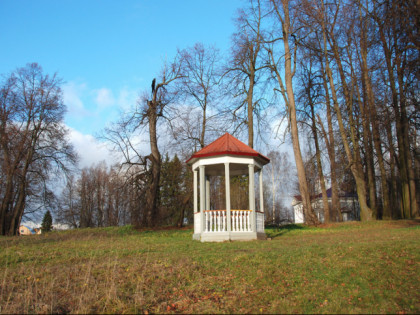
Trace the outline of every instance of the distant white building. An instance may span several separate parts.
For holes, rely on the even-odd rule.
[[[350,192],[339,192],[340,208],[342,215],[344,221],[352,221],[360,219],[360,208],[357,197],[357,194]],[[303,211],[302,197],[299,195],[293,196],[292,204],[294,216],[294,222],[298,224],[299,223],[305,223]],[[324,222],[324,210],[322,197],[322,193],[316,194],[318,195],[311,196],[311,203],[312,207],[320,222]],[[330,187],[327,191],[327,196],[330,207],[332,206],[332,191]]]

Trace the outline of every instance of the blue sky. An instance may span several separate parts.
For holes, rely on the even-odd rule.
[[[77,149],[81,150],[94,140],[92,136],[101,131],[107,123],[116,119],[120,108],[124,109],[133,104],[141,91],[150,87],[151,80],[158,74],[165,59],[171,60],[175,55],[177,48],[183,49],[191,46],[197,42],[216,45],[223,52],[229,49],[231,35],[234,31],[233,19],[236,12],[245,2],[238,0],[179,0],[139,1],[123,0],[119,1],[73,0],[46,1],[0,0],[0,44],[0,74],[6,74],[30,62],[38,62],[47,74],[57,72],[65,82],[63,86],[64,98],[68,111],[65,122],[72,130]]]
[[[150,89],[151,80],[158,75],[165,59],[170,60],[174,57],[177,50],[193,46],[197,42],[217,46],[223,54],[229,50],[231,36],[234,31],[233,19],[237,10],[248,2],[243,0],[162,0],[156,1],[134,0],[54,0],[0,0],[0,74],[6,74],[31,62],[38,62],[47,74],[56,72],[65,82],[63,86],[64,100],[69,109],[64,121],[71,131],[70,138],[81,158],[79,167],[88,167],[103,160],[111,161],[110,152],[94,138],[109,123],[117,119],[120,111],[134,105],[139,94],[146,89]]]

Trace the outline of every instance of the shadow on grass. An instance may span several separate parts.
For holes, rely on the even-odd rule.
[[[284,235],[290,232],[298,230],[302,230],[306,228],[302,225],[298,224],[287,224],[289,225],[278,226],[268,225],[265,230],[266,230],[267,237],[271,238],[273,239]]]

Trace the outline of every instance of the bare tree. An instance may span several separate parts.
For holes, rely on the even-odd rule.
[[[218,99],[220,99],[219,83],[220,79],[220,57],[219,50],[213,46],[206,46],[201,43],[197,43],[192,47],[178,51],[180,67],[182,72],[182,77],[176,83],[175,88],[183,101],[186,105],[175,104],[171,107],[170,112],[173,137],[177,140],[177,144],[186,142],[191,147],[195,147],[204,148],[207,134],[209,130],[214,130],[216,117],[220,116],[220,112],[216,112],[216,106]]]
[[[250,6],[246,9],[240,10],[236,20],[237,32],[233,34],[232,40],[231,57],[227,66],[226,75],[228,78],[228,84],[235,98],[239,99],[239,104],[235,103],[235,107],[232,111],[234,118],[238,117],[238,112],[245,108],[246,116],[240,120],[239,126],[245,122],[248,130],[248,144],[252,149],[254,146],[254,114],[258,111],[258,107],[262,107],[264,92],[260,91],[258,94],[257,87],[258,85],[262,86],[264,74],[264,70],[268,68],[267,62],[264,56],[265,51],[263,47],[264,41],[263,20],[267,17],[267,13],[263,12],[260,0],[250,0]]]
[[[58,209],[56,210],[57,220],[61,223],[67,224],[74,228],[83,227],[117,226],[131,223],[131,215],[133,211],[137,210],[136,205],[137,202],[131,203],[131,195],[138,192],[134,185],[130,185],[132,178],[128,176],[126,172],[120,172],[120,166],[116,165],[108,168],[105,162],[101,162],[82,170],[77,179],[73,176],[69,177],[65,187],[60,197]]]
[[[296,164],[300,190],[304,212],[306,222],[310,224],[318,224],[319,222],[312,208],[310,198],[300,146],[297,122],[295,98],[293,86],[293,78],[295,74],[297,61],[296,56],[298,46],[297,37],[292,22],[290,12],[290,4],[288,0],[277,1],[271,0],[270,4],[272,8],[272,14],[279,28],[273,33],[273,37],[270,41],[271,45],[268,49],[271,62],[271,69],[279,86],[278,90],[282,95],[287,108],[293,146]],[[278,43],[282,43],[282,53],[274,49],[280,48]],[[284,64],[283,71],[279,68],[282,60]],[[284,79],[281,73],[284,71]]]
[[[172,64],[164,66],[158,79],[153,79],[151,86],[151,93],[145,92],[143,96],[138,100],[136,108],[129,114],[123,115],[120,120],[111,127],[106,129],[103,137],[112,143],[113,148],[117,151],[122,153],[124,157],[123,165],[126,165],[126,170],[131,176],[131,184],[138,187],[143,186],[145,196],[144,201],[138,203],[139,205],[144,203],[144,209],[138,215],[137,225],[154,226],[158,217],[158,198],[161,168],[162,161],[158,145],[158,123],[160,118],[167,118],[167,106],[176,100],[178,91],[170,87],[171,83],[183,77],[181,63],[176,59]],[[139,146],[142,133],[147,129],[150,147],[150,154],[146,155],[141,152]]]
[[[29,207],[28,203],[34,196],[39,195],[45,197],[52,194],[48,193],[46,183],[51,175],[60,171],[68,172],[71,164],[75,163],[76,159],[72,146],[67,141],[67,130],[64,126],[63,119],[66,108],[62,101],[61,80],[55,75],[51,77],[42,73],[42,69],[38,64],[34,63],[17,70],[10,75],[0,87],[0,129],[1,177],[0,234],[5,235],[15,235],[25,212]],[[38,204],[46,202],[46,198],[37,199]]]
[[[332,115],[333,112],[331,104],[330,95],[328,87],[328,80],[324,69],[324,65],[321,56],[320,58],[320,62],[322,78],[322,84],[324,91],[326,109],[328,132],[326,132],[322,121],[318,114],[317,116],[319,125],[327,148],[329,158],[330,168],[331,192],[331,197],[332,201],[331,208],[333,217],[333,221],[342,221],[342,216],[340,208],[338,183],[337,172],[336,154],[335,152],[336,148],[335,144],[336,142],[334,134],[334,131]]]
[[[76,181],[74,175],[70,175],[67,179],[66,184],[59,199],[59,204],[56,213],[57,221],[61,223],[68,224],[72,228],[78,228],[80,224],[80,212],[81,212],[79,196],[77,192]]]
[[[387,181],[387,177],[382,147],[381,146],[381,138],[380,133],[379,118],[376,107],[371,74],[372,72],[368,64],[368,49],[375,49],[375,47],[369,47],[368,38],[368,26],[369,20],[365,12],[361,3],[358,3],[360,28],[359,32],[360,40],[360,66],[362,74],[361,80],[364,87],[368,114],[370,118],[370,123],[372,127],[373,141],[376,153],[381,176],[380,175],[383,203],[383,209],[380,217],[387,219],[391,218],[391,212],[388,186]]]
[[[320,76],[317,72],[314,65],[314,57],[309,50],[302,55],[302,59],[300,68],[301,70],[299,74],[301,87],[298,99],[304,107],[303,111],[305,115],[304,119],[309,121],[310,128],[315,148],[317,182],[317,186],[320,184],[322,195],[324,218],[324,222],[330,222],[330,209],[328,201],[327,192],[322,162],[319,137],[319,133],[316,114],[319,108],[319,100],[321,97],[321,83],[316,79]],[[314,193],[318,194],[320,192],[316,191]]]
[[[415,217],[419,212],[417,201],[414,168],[410,148],[409,132],[410,128],[409,117],[410,107],[415,109],[415,105],[418,101],[417,96],[413,98],[414,102],[410,102],[410,95],[417,94],[418,88],[419,46],[418,35],[419,31],[418,14],[418,6],[412,1],[372,1],[373,10],[369,14],[374,21],[377,28],[386,66],[385,70],[387,75],[384,79],[390,90],[391,99],[390,104],[393,112],[398,148],[397,159],[401,182],[402,206],[400,216],[404,218]]]
[[[368,207],[366,199],[366,184],[363,173],[360,154],[360,147],[357,134],[355,121],[353,115],[353,105],[352,96],[348,84],[346,80],[346,76],[340,54],[340,49],[334,32],[336,27],[339,5],[335,7],[336,10],[334,14],[334,5],[327,10],[333,11],[333,16],[328,15],[323,1],[318,5],[313,7],[318,13],[318,20],[320,24],[322,32],[322,50],[324,54],[325,69],[328,80],[335,111],[344,148],[349,162],[349,166],[356,181],[357,192],[361,209],[361,216],[362,220],[368,220],[372,219],[372,210]],[[336,84],[334,81],[331,65],[331,53],[337,65],[338,72],[341,82],[345,104],[345,112],[349,120],[348,123],[349,135],[345,125],[337,93]]]
[[[161,157],[158,146],[157,137],[157,128],[158,118],[163,116],[165,108],[173,99],[176,93],[177,92],[169,93],[168,92],[167,86],[172,82],[182,77],[182,73],[179,63],[174,62],[169,66],[169,70],[165,65],[156,87],[152,83],[152,94],[150,99],[147,97],[142,99],[141,101],[144,105],[142,112],[136,114],[140,114],[140,123],[147,123],[148,127],[151,153],[146,158],[151,164],[150,168],[151,174],[148,185],[148,189],[146,192],[146,201],[145,222],[147,226],[152,226],[156,224],[155,220],[157,216],[157,208],[158,194],[161,166]]]

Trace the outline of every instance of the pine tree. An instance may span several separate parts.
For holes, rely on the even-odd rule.
[[[47,232],[51,231],[52,227],[52,217],[50,211],[48,210],[45,214],[42,223],[41,228],[42,232]]]

